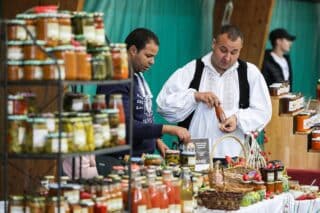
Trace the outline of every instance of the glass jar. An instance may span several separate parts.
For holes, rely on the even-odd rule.
[[[9,213],[22,212],[24,212],[24,197],[22,196],[10,196],[9,201]]]
[[[41,66],[42,64],[43,78],[41,79],[46,80],[60,80],[58,79],[64,80],[65,78],[64,60],[58,60],[56,64],[54,60],[45,60],[47,61],[42,61]],[[59,73],[60,70],[60,75]]]
[[[103,142],[102,147],[110,147],[111,145],[110,141],[111,137],[110,132],[110,127],[109,123],[108,114],[106,113],[99,113],[101,114],[96,114],[94,117],[94,122],[95,124],[99,124],[101,127],[102,136]]]
[[[25,22],[25,24],[28,30],[35,39],[36,37],[36,14],[31,14],[21,13],[23,14],[19,14],[15,17],[18,19],[26,21]],[[27,34],[27,38],[25,39],[29,40],[33,40],[32,39],[28,33]]]
[[[82,209],[81,209],[82,211],[80,212],[93,213],[94,213],[94,202],[90,200],[81,200],[80,203]]]
[[[165,161],[167,165],[179,165],[180,161],[180,151],[176,150],[166,150],[165,155]]]
[[[27,208],[29,208],[29,211],[27,212],[37,212],[35,213],[45,212],[45,198],[43,197],[30,197],[27,203]]]
[[[110,128],[117,128],[119,124],[119,110],[117,109],[109,109],[105,111],[108,113],[109,123],[110,124]]]
[[[82,35],[84,31],[83,26],[84,22],[84,18],[86,14],[86,12],[82,12],[82,11],[80,12],[74,12],[71,20],[72,21],[72,25],[73,33],[76,35]]]
[[[53,197],[48,197],[46,203],[46,211],[44,212],[49,213],[55,213],[61,211],[59,212],[65,213],[65,201],[64,197],[60,197],[60,201],[58,199],[59,198],[55,196]],[[60,207],[59,205],[59,201],[60,203]]]
[[[275,184],[275,193],[277,194],[281,194],[283,191],[283,182],[281,181],[276,181]]]
[[[118,145],[122,145],[126,144],[126,130],[125,115],[122,98],[122,95],[120,94],[111,94],[110,96],[109,107],[114,109],[118,109],[119,113],[119,123],[117,128],[118,130]]]
[[[46,59],[47,56],[46,55],[41,49],[39,46],[44,46],[46,42],[38,40],[34,43],[33,41],[27,41],[23,42],[23,50],[24,60],[42,60]]]
[[[127,52],[126,43],[120,43],[119,46],[120,50],[121,66],[121,78],[119,79],[128,79],[129,75],[128,62],[128,57]]]
[[[92,79],[95,80],[105,80],[107,77],[106,63],[104,55],[103,54],[92,58],[91,65],[92,63]]]
[[[104,45],[106,43],[105,38],[104,22],[103,17],[104,14],[101,12],[97,12],[93,14],[94,18],[95,34],[95,44],[98,46]]]
[[[72,32],[71,19],[71,15],[67,13],[62,13],[58,14],[59,32],[59,44],[70,44],[72,37]]]
[[[7,77],[9,81],[13,81],[20,80],[23,78],[23,71],[22,66],[23,62],[20,60],[16,61],[16,60],[14,61],[8,61],[7,64]]]
[[[310,113],[306,112],[302,112],[297,115],[296,116],[296,131],[301,132],[306,132],[310,130],[310,128],[307,124],[306,126],[306,120],[310,118]]]
[[[63,107],[64,111],[72,111],[76,112],[83,111],[84,109],[84,103],[83,101],[84,95],[80,93],[75,93],[67,92],[69,93],[65,93],[63,101]]]
[[[30,92],[26,92],[24,93],[20,93],[20,94],[23,98],[26,104],[27,108],[27,113],[29,114],[33,114],[38,112],[36,101],[36,95],[34,93]]]
[[[23,97],[24,96],[17,94],[19,95],[10,95],[8,96],[7,109],[9,115],[26,115],[27,113],[27,104]]]
[[[88,44],[88,46],[95,46],[95,38],[96,40],[95,30],[93,14],[91,13],[87,13],[84,18],[83,25],[83,34],[85,37]]]
[[[85,94],[84,93],[82,98],[83,104],[83,112],[89,112],[91,111],[90,96],[91,95]]]
[[[22,25],[25,25],[25,21],[23,20],[13,19],[8,21],[7,22],[7,38],[9,41],[14,40],[21,40],[21,41],[26,39],[27,37],[26,31],[23,27]]]
[[[8,116],[8,152],[11,153],[21,153],[24,149],[25,140],[26,134],[26,126],[27,126],[26,122],[27,116],[19,115],[21,116],[14,115],[12,116]]]
[[[46,140],[48,133],[48,131],[46,121],[44,118],[31,118],[27,119],[27,129],[26,148],[27,152],[34,153],[43,153]]]
[[[275,169],[261,168],[260,171],[262,176],[262,180],[266,182],[274,182],[275,180]]]
[[[182,151],[181,154],[180,158],[181,166],[184,167],[188,167],[192,170],[194,170],[196,162],[196,156],[195,152],[187,151]]]
[[[45,148],[44,149],[46,153],[68,153],[68,143],[67,134],[65,133],[61,133],[61,137],[60,140],[61,148],[59,152],[59,134],[57,133],[49,133],[47,136],[45,144]]]
[[[89,113],[83,113],[83,115],[82,116],[80,115],[82,117],[82,121],[84,124],[85,129],[86,133],[86,139],[87,137],[86,144],[86,150],[84,151],[93,151],[95,148],[94,136],[94,132],[92,122],[92,118]]]
[[[121,54],[120,49],[118,44],[111,44],[111,52],[113,68],[113,78],[114,80],[118,80],[122,79],[122,75],[121,64],[122,63],[121,58]]]
[[[26,60],[28,61],[24,61],[23,72],[23,79],[26,80],[42,80],[43,76],[43,72],[41,68],[41,61],[35,60]]]
[[[70,45],[66,45],[62,46],[58,46],[50,49],[49,52],[52,52],[55,57],[59,60],[63,60],[64,61],[65,75],[65,79],[68,80],[76,80],[77,78],[76,56],[75,54],[74,47]]]
[[[117,128],[111,128],[110,131],[110,137],[111,135],[110,139],[110,143],[111,147],[117,146],[118,144],[118,132]]]
[[[106,76],[106,80],[109,80],[113,79],[114,74],[113,73],[113,67],[112,56],[109,48],[106,48],[104,56],[105,56],[106,70],[107,74]]]
[[[269,182],[265,183],[266,185],[266,191],[268,194],[272,194],[275,193],[275,182]]]
[[[78,151],[89,151],[87,148],[87,136],[85,127],[84,123],[81,118],[74,118],[70,121],[73,123],[73,133],[72,131],[73,137],[73,151],[77,152]]]
[[[57,14],[53,13],[41,13],[43,14],[38,14],[37,19],[36,29],[37,31],[37,39],[39,40],[43,40],[45,41],[47,46],[56,46],[58,45],[59,37],[59,25],[57,17]]]
[[[10,60],[23,60],[24,57],[23,52],[23,42],[21,41],[8,41],[7,44],[7,59]]]
[[[92,109],[95,111],[100,111],[106,109],[107,107],[105,99],[105,95],[103,94],[98,94],[96,95],[95,95],[93,100]]]
[[[77,79],[80,80],[85,80],[83,81],[91,80],[92,73],[91,69],[91,65],[90,60],[91,62],[91,56],[86,53],[86,48],[81,46],[76,48],[76,59],[77,75]]]

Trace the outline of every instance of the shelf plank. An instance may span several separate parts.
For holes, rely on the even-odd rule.
[[[300,135],[307,135],[311,133],[312,131],[312,129],[309,130],[304,132],[296,131],[295,130],[295,134]]]
[[[74,80],[76,81],[62,80],[61,82],[58,80],[46,80],[30,81],[26,81],[22,80],[18,81],[9,81],[7,82],[8,86],[58,86],[59,84],[60,83],[64,85],[108,85],[123,84],[127,84],[132,82],[132,80],[131,79],[127,79],[125,80],[107,80],[99,81],[95,80],[89,81],[80,81]],[[5,82],[0,82],[3,83]]]
[[[102,149],[101,149],[89,152],[66,153],[61,153],[60,155],[55,153],[53,154],[35,154],[31,153],[15,154],[9,154],[8,157],[10,159],[58,159],[59,155],[62,158],[72,157],[76,157],[86,155],[99,155],[115,153],[126,151],[128,151],[130,150],[130,146],[128,145],[122,145],[120,146],[110,148]]]

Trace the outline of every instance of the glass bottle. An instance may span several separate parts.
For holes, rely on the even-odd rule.
[[[132,203],[132,213],[139,213],[146,212],[147,210],[147,200],[145,196],[144,195],[141,184],[141,179],[140,177],[136,177],[133,183],[132,190],[132,197],[131,195]]]
[[[182,180],[181,187],[181,195],[182,213],[192,213],[193,211],[193,190],[190,173],[190,169],[188,167],[184,167],[183,166],[182,171],[181,182]]]
[[[160,201],[159,203],[160,195],[159,186],[155,184],[154,184],[156,179],[156,175],[154,174],[148,174],[147,177],[148,189],[151,202],[151,211],[154,212],[159,212],[160,210]]]
[[[168,207],[169,213],[171,212],[174,213],[175,211],[175,193],[174,188],[172,182],[172,171],[170,170],[164,170],[163,173],[163,182],[166,186],[167,193],[168,197],[169,205]]]

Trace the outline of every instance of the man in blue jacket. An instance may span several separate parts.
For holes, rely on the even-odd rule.
[[[163,156],[167,148],[166,144],[159,138],[164,134],[176,135],[181,141],[186,142],[190,141],[190,135],[187,129],[177,126],[172,125],[156,124],[154,122],[152,107],[152,94],[148,85],[143,76],[143,72],[147,71],[154,63],[159,49],[159,41],[157,36],[150,30],[143,28],[137,28],[129,34],[125,41],[127,45],[128,57],[128,61],[134,72],[133,111],[133,156],[141,156],[142,153],[154,153],[156,146]],[[129,120],[130,116],[129,112],[130,102],[130,84],[123,84],[121,85],[105,85],[97,87],[97,93],[105,94],[108,102],[110,94],[122,94],[122,98],[126,116],[127,128],[129,125]]]

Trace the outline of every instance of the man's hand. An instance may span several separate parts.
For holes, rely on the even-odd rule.
[[[198,102],[202,102],[206,104],[209,108],[213,108],[215,104],[216,105],[218,106],[220,103],[220,102],[218,98],[214,93],[210,92],[195,92],[195,100]]]
[[[169,149],[167,145],[162,141],[163,140],[159,138],[158,140],[157,138],[156,144],[159,151],[162,157],[165,157],[165,153],[167,149]]]
[[[237,127],[237,119],[235,115],[233,115],[229,117],[224,121],[226,122],[221,123],[219,126],[219,127],[221,131],[229,133],[235,131]]]
[[[179,139],[185,143],[188,143],[190,141],[191,137],[189,131],[185,128],[177,126],[171,125],[163,125],[162,133],[165,134],[165,133],[168,134],[177,136]]]

